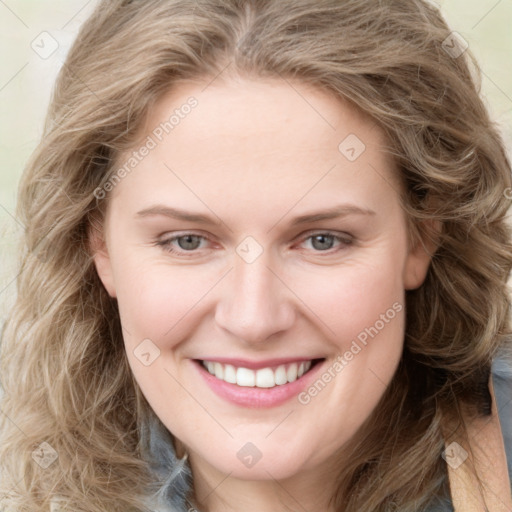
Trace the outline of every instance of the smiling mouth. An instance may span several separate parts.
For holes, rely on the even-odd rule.
[[[269,367],[262,368],[255,370],[243,367],[239,367],[214,361],[198,360],[199,363],[212,375],[218,379],[231,384],[235,384],[242,387],[254,387],[267,389],[282,386],[286,384],[294,382],[310,371],[313,367],[325,359],[313,359],[308,361],[295,362]]]

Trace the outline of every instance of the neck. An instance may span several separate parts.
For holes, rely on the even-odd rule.
[[[199,512],[237,512],[241,510],[245,512],[273,512],[277,509],[283,512],[301,510],[313,510],[324,512],[334,512],[334,508],[328,504],[333,493],[335,484],[332,471],[328,472],[319,468],[310,469],[285,479],[277,480],[271,477],[271,469],[268,473],[269,478],[265,480],[248,480],[237,478],[231,475],[222,473],[195,454],[190,453],[189,459],[194,479],[194,491],[196,503]]]

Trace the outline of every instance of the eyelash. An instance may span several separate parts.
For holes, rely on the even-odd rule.
[[[194,256],[200,249],[189,250],[191,251],[173,249],[171,243],[179,239],[189,236],[195,236],[205,240],[211,240],[207,237],[197,233],[187,232],[180,235],[174,236],[170,238],[159,240],[154,244],[161,247],[167,252],[181,256],[188,257]],[[349,246],[353,244],[354,240],[350,234],[346,233],[346,238],[330,231],[318,231],[309,234],[301,240],[305,241],[321,235],[332,237],[337,240],[343,245]],[[343,249],[334,250],[332,249],[328,249],[324,251],[313,251],[319,254],[325,253],[330,255]]]

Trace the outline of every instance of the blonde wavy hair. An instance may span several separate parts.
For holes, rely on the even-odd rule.
[[[444,419],[453,415],[464,429],[460,408],[467,405],[474,416],[490,414],[488,383],[491,362],[499,350],[510,346],[510,301],[506,285],[512,262],[511,234],[505,219],[510,202],[505,191],[512,186],[510,166],[497,125],[492,122],[480,97],[480,71],[469,49],[455,59],[443,43],[451,31],[436,8],[423,0],[143,0],[102,0],[81,29],[58,76],[41,141],[24,172],[19,191],[17,216],[25,226],[16,301],[2,333],[1,380],[4,392],[0,406],[0,483],[7,510],[48,512],[51,496],[63,496],[70,510],[84,512],[147,511],[142,498],[156,481],[141,453],[140,424],[153,413],[133,377],[126,358],[116,300],[109,297],[95,271],[88,240],[90,227],[103,219],[108,198],[98,200],[93,193],[114,171],[117,156],[132,147],[152,105],[179,81],[205,77],[294,78],[323,89],[349,101],[371,117],[388,138],[388,150],[406,187],[402,201],[409,220],[411,242],[435,237],[426,227],[433,220],[442,226],[426,281],[419,289],[407,292],[405,347],[400,365],[381,401],[352,441],[353,455],[339,470],[339,486],[331,501],[335,509],[346,512],[402,510],[416,511],[427,505],[433,495],[447,492],[442,429]],[[45,469],[35,463],[32,454],[46,441],[59,457]]]

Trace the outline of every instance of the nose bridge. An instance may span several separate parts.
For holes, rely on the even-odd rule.
[[[255,261],[249,262],[237,256],[234,267],[224,286],[221,299],[217,305],[216,316],[217,324],[235,336],[241,341],[248,343],[256,343],[263,342],[272,335],[288,328],[293,321],[293,310],[288,294],[288,290],[272,271],[270,259],[264,251]]]

